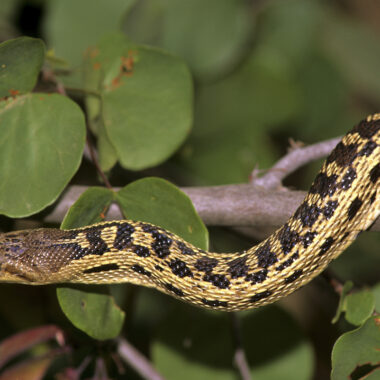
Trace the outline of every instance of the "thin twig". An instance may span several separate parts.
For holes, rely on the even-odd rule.
[[[103,358],[102,357],[98,357],[96,360],[95,365],[95,372],[93,378],[93,380],[109,380],[109,378],[107,372],[105,363]]]
[[[105,185],[108,189],[113,190],[113,188],[109,181],[107,177],[101,168],[96,155],[91,140],[90,142],[89,130],[88,128],[87,135],[87,144],[91,158],[92,161],[97,171]]]
[[[164,379],[151,364],[148,359],[144,356],[126,340],[122,338],[118,338],[118,344],[117,351],[119,355],[122,359],[139,373],[144,379],[149,380],[164,380]]]
[[[330,153],[340,140],[340,137],[328,140],[305,147],[297,148],[292,150],[278,161],[272,168],[270,168],[264,176],[257,178],[257,169],[254,170],[251,175],[251,182],[253,185],[262,187],[266,189],[271,189],[280,188],[282,180],[297,169],[310,162],[324,157]]]
[[[232,312],[230,315],[231,326],[233,338],[235,346],[234,362],[240,373],[242,380],[251,380],[251,376],[249,367],[243,346],[242,338],[240,321],[237,313]]]

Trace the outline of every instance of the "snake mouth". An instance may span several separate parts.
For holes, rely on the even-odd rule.
[[[28,284],[32,284],[34,283],[34,279],[21,272],[13,266],[6,263],[0,261],[0,282],[15,283]]]

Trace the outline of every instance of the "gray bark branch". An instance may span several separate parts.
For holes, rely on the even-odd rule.
[[[262,228],[268,226],[273,228],[278,227],[284,223],[293,213],[301,202],[307,193],[303,191],[279,190],[272,190],[270,191],[247,184],[241,184],[237,185],[232,185],[205,187],[189,187],[181,188],[191,199],[198,213],[206,225],[213,226],[248,227],[253,227]],[[61,198],[52,212],[45,217],[45,221],[51,223],[60,223],[69,208],[88,187],[84,186],[74,185],[68,188]],[[123,218],[117,205],[112,205],[107,215],[107,220],[123,219]],[[380,220],[378,219],[371,229],[375,231],[380,231]],[[114,188],[115,192],[120,189]]]

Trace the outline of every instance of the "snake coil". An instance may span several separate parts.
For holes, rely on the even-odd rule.
[[[227,311],[247,309],[271,303],[289,294],[315,277],[348,246],[353,242],[360,232],[367,230],[380,214],[380,114],[375,114],[362,121],[344,136],[323,164],[306,197],[295,213],[287,222],[264,241],[244,252],[230,253],[210,253],[197,248],[170,232],[151,224],[126,220],[107,222],[72,230],[44,229],[17,231],[0,235],[0,282],[9,282],[38,285],[53,283],[75,283],[108,284],[126,282],[154,288],[180,299],[199,306]]]

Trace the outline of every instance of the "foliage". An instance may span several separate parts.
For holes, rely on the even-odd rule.
[[[127,218],[146,221],[163,226],[203,249],[208,249],[208,233],[187,196],[163,177],[177,184],[210,185],[245,182],[254,166],[267,167],[285,151],[281,144],[291,135],[311,143],[341,134],[363,116],[371,112],[380,98],[379,69],[380,65],[379,30],[371,22],[371,13],[380,12],[379,5],[354,6],[359,0],[351,0],[344,10],[340,2],[316,0],[282,0],[255,2],[247,0],[189,0],[182,2],[171,0],[57,0],[51,1],[3,0],[0,5],[0,79],[0,207],[2,230],[30,227],[30,218],[41,223],[50,206],[56,205],[68,184],[85,184],[89,188],[75,201],[60,226],[67,229],[102,221],[112,203],[116,204]],[[41,379],[58,374],[69,379],[69,373],[89,377],[100,370],[95,363],[103,359],[111,378],[120,376],[120,364],[113,362],[118,336],[127,336],[167,379],[176,379],[180,370],[184,378],[239,379],[239,374],[233,363],[235,343],[227,314],[198,310],[147,289],[137,290],[133,286],[33,288],[0,284],[0,368],[6,376]],[[353,288],[352,282],[344,286],[340,302],[319,292],[315,302],[315,284],[275,306],[239,313],[243,346],[253,379],[306,379],[330,376],[334,379],[376,377],[380,363],[380,285],[376,285],[380,260],[378,253],[379,237],[366,234],[333,267],[339,276],[369,285],[364,289]],[[220,250],[245,248],[252,243],[225,231],[211,229],[211,243]],[[118,190],[104,186],[85,153],[86,134],[90,145],[95,140],[99,169]],[[293,179],[292,186],[304,187],[310,182],[317,168],[313,166]],[[322,346],[317,344],[321,328],[329,332]],[[140,378],[126,367],[124,377]],[[37,12],[36,22],[25,16],[27,12]],[[338,309],[332,326],[328,322],[334,311]]]

